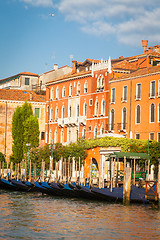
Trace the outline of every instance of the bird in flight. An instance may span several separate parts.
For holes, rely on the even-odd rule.
[[[57,16],[56,15],[52,13],[48,14],[53,17],[53,16]]]

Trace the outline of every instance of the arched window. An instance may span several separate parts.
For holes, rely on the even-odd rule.
[[[136,123],[140,123],[140,105],[137,105],[136,110]]]
[[[50,112],[50,119],[52,122],[53,118],[53,109],[51,107]]]
[[[80,93],[80,83],[78,81],[77,88],[77,95],[81,94]]]
[[[96,100],[95,105],[95,116],[98,116],[99,109],[99,105],[98,100]]]
[[[53,99],[54,98],[53,93],[53,88],[52,86],[50,93],[50,99]]]
[[[51,143],[52,137],[52,131],[50,129],[49,136],[49,145]]]
[[[58,107],[56,107],[55,112],[55,120],[58,120]]]
[[[85,140],[86,136],[86,128],[84,127],[83,129],[82,138],[84,138]]]
[[[103,89],[104,89],[104,76],[102,76],[101,79],[100,88]]]
[[[62,118],[65,118],[65,108],[66,107],[62,106]]]
[[[97,80],[97,90],[100,90],[101,82],[101,80],[100,75]]]
[[[87,103],[85,102],[83,106],[83,116],[86,116],[87,114]]]
[[[115,110],[113,108],[111,111],[111,131],[115,130],[114,129],[114,125],[115,117]]]
[[[96,125],[94,129],[94,137],[97,137],[98,133],[98,129]]]
[[[126,110],[127,112],[126,107],[124,107],[122,111],[122,129],[125,130],[126,130]]]
[[[150,107],[150,120],[151,124],[153,122],[155,122],[155,105],[152,103]]]
[[[72,108],[73,107],[69,106],[69,117],[73,116],[72,115]]]
[[[56,92],[56,99],[59,99],[59,87],[57,85]]]
[[[101,133],[103,136],[104,132],[104,126],[102,124],[101,129]]]
[[[77,117],[79,117],[80,113],[79,104],[77,104]]]
[[[57,128],[54,133],[54,143],[57,143],[58,139],[58,137]]]
[[[87,93],[88,91],[88,83],[89,82],[85,81],[84,86],[84,93]]]
[[[66,93],[66,89],[64,85],[62,91],[62,97],[65,97]]]
[[[64,130],[62,128],[61,133],[61,143],[64,143]]]
[[[158,105],[158,122],[160,122],[160,102]]]
[[[105,103],[104,98],[101,103],[101,115],[103,115],[104,117],[105,113]]]
[[[69,90],[69,96],[72,96],[72,85],[70,83]]]

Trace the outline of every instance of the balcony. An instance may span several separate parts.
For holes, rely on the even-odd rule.
[[[71,127],[78,126],[78,121],[76,117],[67,117],[69,118],[64,118],[64,125],[67,127]]]
[[[62,128],[64,127],[64,118],[60,118],[56,121],[58,122],[58,126]]]
[[[85,126],[86,124],[86,116],[79,116],[78,121],[80,124],[80,125]]]

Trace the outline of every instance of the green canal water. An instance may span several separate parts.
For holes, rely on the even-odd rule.
[[[124,206],[121,204],[115,204],[103,202],[86,201],[74,199],[67,199],[42,195],[37,193],[29,193],[11,192],[0,190],[0,239],[70,239],[128,239],[126,240],[135,239],[150,239],[160,239],[160,211],[154,210],[148,205],[136,205]]]

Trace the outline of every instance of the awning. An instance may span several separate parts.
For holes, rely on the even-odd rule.
[[[118,158],[122,158],[126,157],[128,159],[147,159],[151,157],[147,154],[145,153],[135,153],[121,152],[113,152],[115,153],[111,153],[109,156],[111,159],[111,157],[115,158],[114,157]]]

